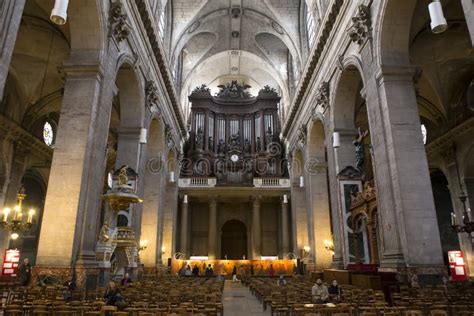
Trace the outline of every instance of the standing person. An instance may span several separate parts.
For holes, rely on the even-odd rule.
[[[336,280],[333,280],[329,288],[328,289],[329,297],[330,297],[332,301],[336,301],[336,302],[340,301],[341,297],[341,290]]]
[[[185,276],[191,276],[192,274],[192,273],[190,265],[187,265],[185,272]]]
[[[254,276],[254,268],[252,264],[250,267],[250,272],[251,276]]]
[[[327,303],[328,301],[329,295],[327,286],[323,284],[322,280],[321,279],[317,279],[316,283],[312,288],[312,297],[313,303]]]
[[[235,265],[234,265],[232,273],[232,282],[238,282],[237,275],[237,269]]]
[[[198,264],[195,264],[192,270],[192,274],[195,276],[198,276],[199,274],[199,269],[197,265]]]
[[[269,274],[271,278],[272,277],[273,277],[275,273],[274,269],[272,264],[270,264]]]
[[[25,258],[19,269],[19,273],[20,285],[23,286],[28,286],[30,282],[31,278],[32,268],[28,258]]]
[[[127,286],[132,283],[132,279],[130,278],[129,273],[125,273],[125,274],[122,280],[121,281],[121,285],[123,286]]]
[[[213,276],[214,272],[212,267],[210,263],[206,269],[205,274],[207,276]]]

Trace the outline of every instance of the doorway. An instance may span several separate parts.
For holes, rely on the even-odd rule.
[[[238,220],[230,220],[225,223],[222,228],[221,241],[221,256],[224,260],[226,257],[230,260],[236,260],[244,258],[242,257],[248,258],[247,249],[247,230],[246,225],[242,222]]]

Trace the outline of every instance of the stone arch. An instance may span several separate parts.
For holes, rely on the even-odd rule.
[[[460,249],[460,244],[457,233],[452,228],[450,214],[454,212],[453,197],[450,191],[450,185],[444,172],[439,169],[430,170],[430,176],[435,206],[438,225],[444,261],[446,265],[448,264],[447,251],[455,249]],[[458,197],[454,197],[455,200]]]
[[[378,65],[410,65],[409,52],[409,40],[411,24],[413,15],[417,1],[409,0],[401,0],[397,1],[381,0],[378,18],[375,23],[375,46],[379,52],[377,61]]]
[[[309,231],[312,255],[315,259],[315,263],[318,269],[329,267],[332,261],[332,253],[325,249],[325,242],[332,241],[331,230],[330,204],[328,182],[328,171],[326,155],[325,130],[323,122],[319,120],[315,120],[310,126],[308,133],[307,151],[308,155],[307,161],[305,165],[307,172],[307,180],[308,206],[310,210],[309,217]]]
[[[106,20],[101,14],[107,10],[105,9],[106,2],[93,0],[85,0],[81,1],[70,1],[68,11],[68,22],[70,26],[71,40],[71,58],[74,59],[75,57],[80,55],[87,60],[92,61],[100,61],[105,53],[105,46],[106,32],[107,28],[105,24]]]
[[[160,250],[158,247],[158,236],[159,212],[161,195],[165,179],[163,168],[163,152],[165,147],[164,134],[164,130],[162,122],[158,118],[151,121],[148,130],[148,138],[147,142],[145,166],[143,174],[144,178],[144,186],[143,205],[141,223],[141,239],[148,241],[148,248],[140,253],[140,258],[144,265],[148,267],[154,267],[158,262],[158,254]]]
[[[331,116],[334,129],[355,129],[355,100],[357,96],[364,84],[362,69],[358,63],[354,63],[351,59],[347,60],[343,70],[340,74],[335,83],[334,96],[331,109]]]
[[[115,100],[118,104],[118,108],[120,119],[120,123],[118,129],[118,140],[116,164],[116,168],[124,165],[128,165],[138,173],[139,169],[140,144],[139,140],[141,129],[144,125],[145,115],[145,105],[144,90],[138,75],[126,56],[118,61],[120,61],[116,77],[117,97]]]

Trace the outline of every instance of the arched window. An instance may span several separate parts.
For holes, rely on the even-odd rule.
[[[313,13],[308,5],[306,5],[306,32],[307,30],[309,48],[311,48],[313,46],[315,38],[315,21]]]
[[[160,12],[159,19],[159,23],[158,28],[159,34],[161,41],[164,41],[166,28],[167,20],[167,13],[166,15],[167,9],[167,3],[162,9]]]
[[[46,121],[43,126],[43,140],[46,145],[50,147],[53,147],[54,143],[54,137],[55,139],[54,130],[52,124],[48,121]]]
[[[421,131],[424,145],[425,143],[426,145],[427,137],[427,130],[425,125],[423,124],[421,124]]]

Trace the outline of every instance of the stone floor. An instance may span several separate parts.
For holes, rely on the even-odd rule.
[[[240,315],[249,316],[266,315],[270,315],[270,309],[264,311],[261,303],[251,293],[248,288],[238,283],[233,283],[230,279],[225,281],[223,296],[224,314],[226,316],[242,316]]]

